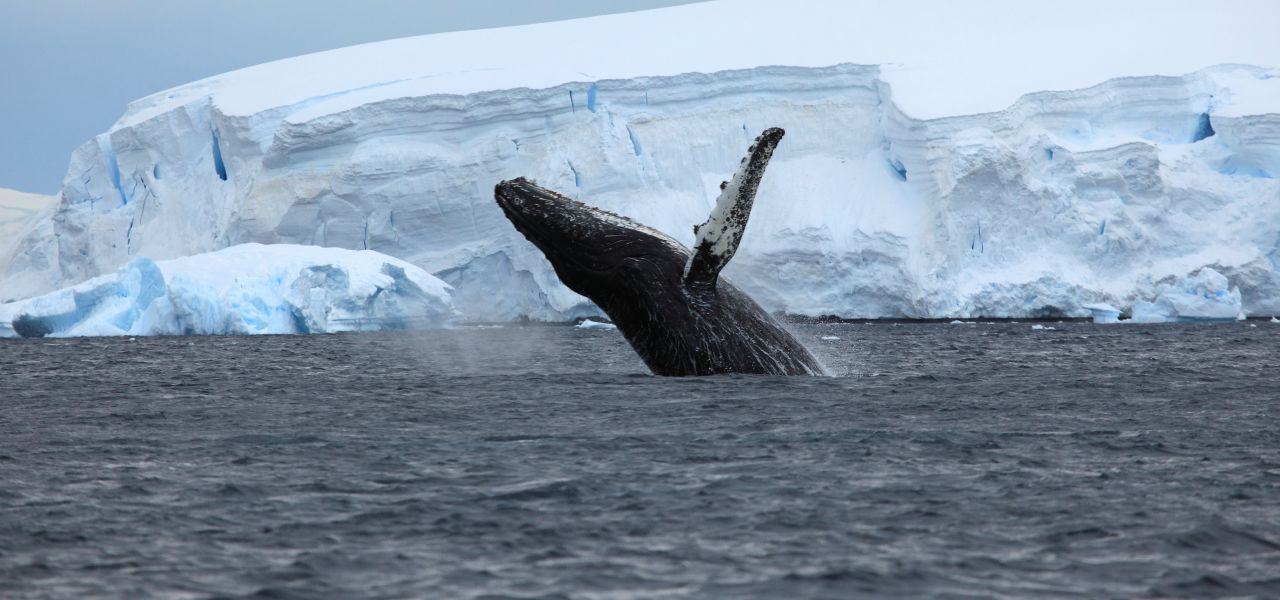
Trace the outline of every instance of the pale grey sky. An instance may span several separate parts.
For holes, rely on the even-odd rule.
[[[366,42],[439,32],[514,25],[683,4],[692,0],[370,0],[356,3],[318,0],[111,0],[4,0],[0,7],[0,186],[50,194],[59,190],[71,151],[85,141],[110,127],[129,101],[163,89],[230,70],[277,59]]]

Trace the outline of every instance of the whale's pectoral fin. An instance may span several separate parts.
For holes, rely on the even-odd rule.
[[[684,277],[687,285],[709,285],[715,283],[719,273],[735,254],[748,221],[758,187],[773,152],[785,132],[780,128],[771,128],[764,131],[754,142],[730,181],[721,184],[721,192],[715,206],[706,222],[693,228],[696,238],[693,252],[685,268]]]

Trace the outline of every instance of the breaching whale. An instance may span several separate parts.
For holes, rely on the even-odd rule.
[[[695,227],[696,244],[692,251],[667,235],[626,218],[583,204],[522,178],[498,183],[495,189],[495,199],[515,228],[543,252],[564,284],[601,307],[656,376],[696,376],[732,373],[788,375],[821,375],[826,373],[817,359],[758,304],[719,274],[738,249],[764,170],[784,132],[780,127],[764,131],[755,141],[732,178],[721,184],[721,193],[707,221]]]

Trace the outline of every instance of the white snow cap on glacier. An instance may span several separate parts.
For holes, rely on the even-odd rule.
[[[486,90],[552,87],[566,82],[712,72],[772,65],[819,67],[842,63],[880,64],[883,79],[893,86],[895,103],[909,116],[920,119],[999,111],[1030,91],[1080,89],[1112,78],[1140,75],[1182,75],[1215,64],[1240,63],[1273,67],[1280,50],[1275,24],[1280,21],[1280,4],[1269,0],[1225,0],[1208,4],[1183,0],[1080,0],[1069,2],[906,0],[883,2],[876,0],[720,0],[674,7],[541,24],[427,35],[366,44],[277,61],[223,74],[156,94],[133,103],[118,126],[134,123],[209,93],[227,115],[248,115],[309,100],[307,109],[293,117],[300,121],[382,99],[437,94],[467,94]],[[1276,86],[1267,86],[1268,95],[1248,94],[1251,104],[1240,110],[1275,112]]]

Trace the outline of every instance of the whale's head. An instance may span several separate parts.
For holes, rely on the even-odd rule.
[[[495,189],[496,201],[517,230],[542,251],[554,268],[560,280],[570,288],[600,304],[608,303],[610,297],[632,286],[650,286],[668,283],[677,284],[690,252],[685,247],[663,233],[607,211],[593,207],[542,187],[524,178],[500,182]]]

